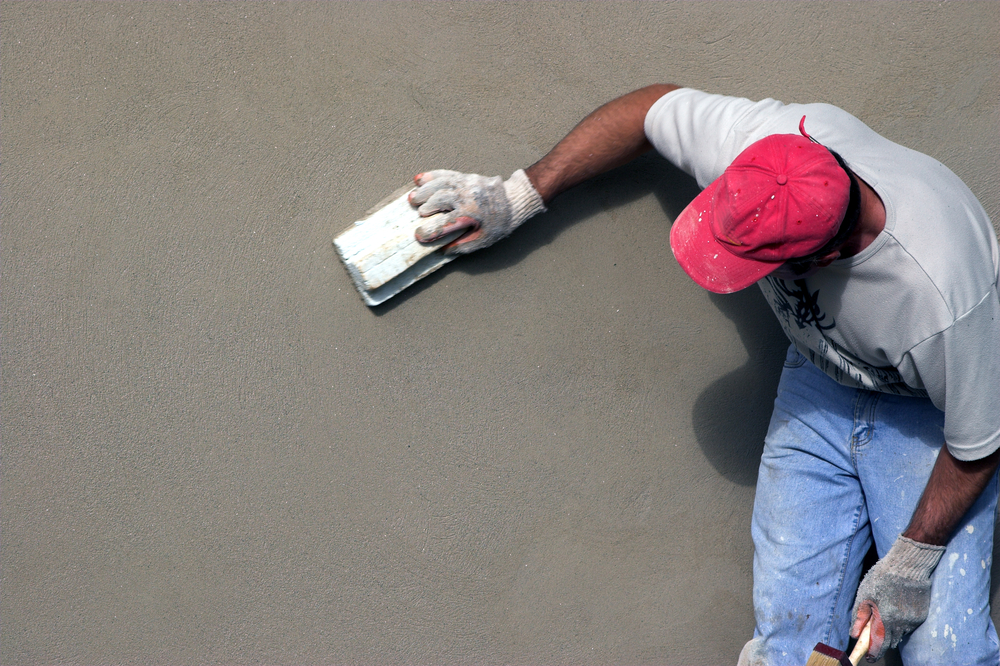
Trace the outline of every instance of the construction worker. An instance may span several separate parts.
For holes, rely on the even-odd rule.
[[[784,104],[771,98],[757,102],[668,85],[652,85],[620,97],[592,112],[541,160],[507,179],[439,170],[419,174],[410,201],[425,216],[445,212],[415,232],[422,243],[464,231],[445,251],[464,254],[497,242],[572,186],[627,162],[652,148],[693,176],[704,189],[675,220],[669,236],[674,256],[691,278],[711,292],[728,293],[758,284],[791,340],[760,465],[753,516],[755,632],[739,656],[742,664],[803,664],[817,640],[842,648],[871,621],[870,660],[898,645],[906,664],[998,664],[1000,653],[989,611],[990,569],[1000,461],[1000,254],[994,229],[976,197],[950,170],[931,158],[888,141],[843,110],[827,104]],[[880,558],[861,581],[862,562],[873,540]]]

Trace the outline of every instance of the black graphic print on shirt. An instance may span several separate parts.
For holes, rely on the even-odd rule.
[[[819,290],[810,294],[805,280],[794,280],[794,289],[789,288],[784,280],[774,280],[773,285],[777,298],[772,307],[779,312],[795,322],[799,329],[813,326],[821,331],[832,329],[835,325],[834,321],[826,322],[827,317],[820,309],[818,303]]]
[[[898,371],[892,367],[880,367],[869,364],[851,354],[834,342],[828,334],[836,329],[836,320],[821,308],[820,290],[810,291],[807,280],[796,280],[790,283],[770,276],[758,283],[784,331],[800,352],[819,368],[838,382],[845,385],[901,395],[926,396],[926,391],[907,386]]]

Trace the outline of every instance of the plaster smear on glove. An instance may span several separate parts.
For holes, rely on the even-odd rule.
[[[454,247],[456,253],[467,253],[490,245],[509,234],[515,227],[504,187],[502,178],[460,173],[446,170],[436,170],[424,174],[429,177],[410,196],[411,203],[417,206],[421,215],[443,214],[417,229],[416,236],[422,242],[428,242],[439,237],[462,217],[467,217],[476,221],[479,230],[469,233],[475,240],[468,240]]]

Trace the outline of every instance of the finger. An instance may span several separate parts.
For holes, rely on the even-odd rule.
[[[443,249],[443,253],[451,255],[456,255],[467,254],[487,246],[489,244],[485,236],[485,232],[480,227],[465,234],[459,238],[449,243]]]
[[[457,217],[452,214],[443,214],[430,218],[429,221],[415,230],[415,236],[418,241],[424,243],[433,242],[452,233],[466,229],[478,229],[479,223],[473,218],[466,216]]]
[[[415,175],[415,181],[418,186],[424,185],[431,181],[439,178],[443,178],[461,175],[461,172],[451,170],[439,169],[425,172]]]
[[[422,224],[415,229],[414,236],[418,242],[427,243],[432,242],[443,236],[442,228],[452,221],[455,216],[454,214],[439,214],[429,218]]]
[[[444,189],[453,189],[453,178],[444,177],[430,180],[413,190],[410,194],[408,199],[412,206],[419,206],[425,203],[436,193]]]
[[[426,202],[419,206],[418,211],[420,215],[426,217],[436,213],[450,211],[455,209],[455,205],[459,197],[458,191],[452,189],[444,189],[436,192],[428,198]]]
[[[868,660],[874,660],[880,659],[884,650],[885,636],[885,627],[881,617],[877,606],[869,602],[865,605],[870,605],[871,611],[871,627],[870,631],[871,641],[868,652]]]
[[[856,615],[850,631],[850,638],[858,638],[865,625],[871,616],[871,610],[870,606],[867,602],[863,602],[857,609]]]

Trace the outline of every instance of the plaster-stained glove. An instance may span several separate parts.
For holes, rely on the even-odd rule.
[[[421,242],[432,242],[454,232],[467,229],[471,230],[445,247],[447,253],[464,254],[486,247],[505,237],[531,216],[546,210],[544,203],[523,170],[518,170],[505,182],[499,177],[487,177],[447,170],[433,170],[417,175],[416,182],[419,187],[411,193],[409,199],[421,215],[426,217],[441,212],[445,214],[417,228],[414,236]]]
[[[868,659],[873,662],[882,657],[886,648],[896,647],[900,640],[921,625],[926,619],[929,610],[931,590],[931,576],[946,548],[920,543],[900,535],[886,555],[871,568],[859,586],[853,611],[854,621],[850,635],[856,638],[871,617],[871,642]]]

